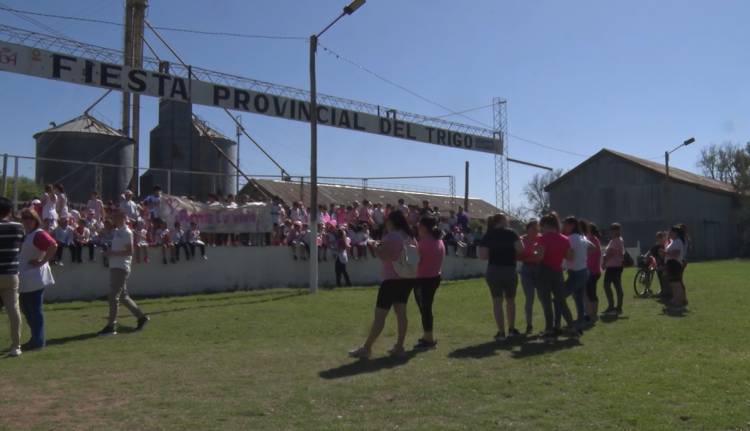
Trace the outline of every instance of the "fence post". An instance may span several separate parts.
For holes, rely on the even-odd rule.
[[[363,199],[367,199],[368,180],[367,178],[363,178],[362,181]]]
[[[2,185],[2,196],[6,196],[7,186],[7,167],[8,155],[6,152],[3,156],[3,164]]]
[[[94,189],[100,197],[103,195],[103,176],[102,167],[98,165],[95,165],[94,170]]]
[[[167,171],[167,194],[171,195],[172,193],[172,171],[171,169]]]
[[[13,199],[12,200],[14,213],[18,208],[18,198],[19,166],[19,160],[17,156],[14,159],[14,179],[13,183],[12,192]]]
[[[304,191],[304,177],[300,177],[300,200],[303,204],[304,207],[304,198],[305,200]]]

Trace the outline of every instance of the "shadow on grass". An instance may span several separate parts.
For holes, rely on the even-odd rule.
[[[605,323],[613,323],[619,320],[628,320],[629,318],[628,316],[616,315],[601,315],[599,319],[600,322]]]
[[[265,303],[277,301],[301,296],[308,295],[308,291],[304,290],[297,291],[299,292],[280,295],[272,297],[255,300],[243,301],[232,301],[232,298],[225,298],[223,299],[231,302],[223,304],[200,305],[180,307],[169,309],[164,309],[152,312],[148,312],[147,314],[152,315],[166,314],[171,313],[201,309],[220,308],[225,307],[243,305],[249,305]]]
[[[414,351],[409,351],[402,357],[395,357],[387,356],[369,360],[361,360],[319,372],[321,378],[330,380],[335,379],[349,377],[362,374],[377,372],[382,370],[389,369],[406,364],[420,352]]]
[[[682,318],[687,317],[688,312],[690,311],[686,309],[678,310],[670,309],[666,309],[662,311],[662,315],[668,317],[678,318]]]
[[[480,359],[496,355],[496,352],[500,350],[504,350],[508,351],[512,349],[513,345],[522,344],[524,339],[519,339],[517,340],[506,340],[502,342],[491,341],[457,349],[448,354],[448,358],[459,359],[465,359],[469,358]]]
[[[46,340],[46,345],[47,347],[66,344],[70,342],[83,341],[97,337],[97,332],[88,333],[71,336],[49,339]]]
[[[573,338],[568,338],[570,339],[548,341],[546,342],[541,342],[527,343],[523,344],[519,350],[515,350],[511,352],[511,357],[515,359],[519,359],[551,353],[572,348],[581,345],[580,340]]]

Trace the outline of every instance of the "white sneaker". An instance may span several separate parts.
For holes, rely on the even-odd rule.
[[[20,348],[13,348],[15,349],[11,349],[8,354],[9,357],[17,357],[21,356],[22,352]]]

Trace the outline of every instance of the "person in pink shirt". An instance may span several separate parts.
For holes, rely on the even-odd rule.
[[[586,300],[587,316],[593,321],[598,320],[598,308],[597,283],[601,275],[601,264],[602,256],[599,230],[594,223],[586,222],[586,228],[585,233],[586,237],[595,247],[588,250],[587,261],[587,267],[589,271],[589,275],[586,286]]]
[[[396,270],[394,264],[401,256],[407,244],[413,243],[413,236],[405,217],[401,212],[392,212],[386,220],[386,234],[381,242],[377,244],[376,255],[381,261],[381,272],[382,282],[378,292],[374,317],[369,334],[364,344],[348,353],[350,357],[365,359],[370,358],[372,346],[383,330],[386,316],[392,306],[396,314],[398,338],[395,345],[389,351],[390,356],[403,356],[405,352],[403,346],[405,339],[408,323],[406,311],[406,304],[411,293],[415,280],[401,277]]]
[[[358,214],[357,218],[358,222],[362,223],[366,223],[368,226],[372,227],[374,224],[372,217],[372,205],[370,201],[366,199],[362,201],[362,205],[358,209]]]
[[[430,349],[435,347],[437,343],[433,335],[433,321],[432,306],[435,294],[441,282],[441,274],[443,261],[446,254],[442,238],[442,233],[435,218],[430,216],[423,216],[418,225],[418,248],[419,260],[417,268],[417,278],[414,290],[414,296],[420,311],[423,330],[423,335],[414,347],[418,349]]]
[[[538,239],[535,251],[536,260],[539,264],[537,291],[543,309],[545,320],[545,330],[541,336],[547,339],[557,337],[560,328],[554,328],[553,300],[555,311],[561,315],[571,329],[570,335],[576,337],[581,335],[580,329],[573,328],[573,320],[572,315],[565,299],[565,288],[562,264],[565,259],[570,259],[573,255],[569,240],[560,233],[560,221],[556,214],[551,213],[541,218],[540,223],[542,234]]]
[[[604,289],[607,299],[608,307],[603,314],[609,316],[615,316],[622,313],[623,296],[624,296],[621,279],[622,277],[624,257],[625,252],[624,243],[621,234],[621,225],[613,222],[610,226],[610,240],[605,249],[603,259],[603,265],[605,269],[604,282]],[[612,285],[614,285],[617,297],[617,301],[615,305],[612,289]]]

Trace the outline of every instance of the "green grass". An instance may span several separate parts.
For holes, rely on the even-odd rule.
[[[355,362],[346,357],[346,351],[362,342],[369,325],[376,291],[373,287],[323,291],[314,297],[295,290],[244,292],[142,300],[139,304],[154,317],[146,331],[102,339],[91,336],[104,324],[105,302],[77,302],[48,305],[46,311],[49,347],[40,352],[30,352],[17,359],[1,359],[0,429],[159,429],[172,430],[195,429],[357,429],[529,429],[685,429],[708,430],[750,429],[750,340],[748,336],[750,261],[692,263],[685,274],[691,312],[682,318],[663,316],[658,302],[632,298],[632,270],[625,271],[626,300],[624,317],[613,323],[599,323],[576,344],[564,340],[550,346],[536,342],[508,347],[489,343],[494,332],[488,292],[482,280],[446,282],[437,293],[435,316],[439,348],[398,361],[382,357],[395,337],[392,315],[369,363]],[[411,298],[409,344],[420,336],[419,316]],[[0,328],[0,346],[9,344],[5,325]],[[542,328],[541,314],[537,307],[535,327]],[[134,318],[121,318],[123,324],[134,326]]]

